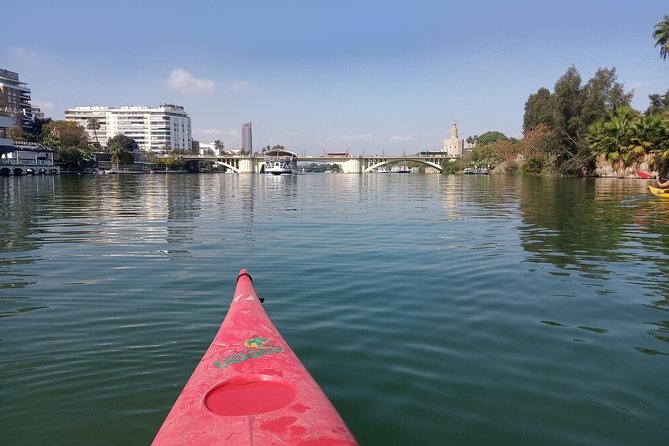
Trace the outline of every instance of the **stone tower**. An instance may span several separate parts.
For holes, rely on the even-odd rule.
[[[457,157],[462,156],[464,148],[464,139],[458,138],[458,130],[456,121],[453,121],[451,125],[450,134],[450,139],[443,139],[443,146],[442,151],[447,152],[448,156],[455,156]]]

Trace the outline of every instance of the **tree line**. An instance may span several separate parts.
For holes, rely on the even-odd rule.
[[[552,91],[544,87],[529,96],[525,104],[523,120],[523,137],[519,139],[508,138],[500,132],[488,132],[482,135],[468,138],[469,143],[475,144],[475,148],[463,156],[459,167],[495,167],[508,173],[522,172],[528,174],[571,175],[592,175],[599,163],[607,163],[616,170],[645,163],[651,168],[663,172],[669,168],[669,91],[649,95],[649,107],[644,111],[634,110],[630,104],[634,93],[625,91],[623,84],[618,82],[615,68],[600,68],[591,79],[584,83],[576,67],[572,66],[555,83]],[[656,25],[653,36],[660,51],[660,57],[665,59],[669,53],[669,16],[664,16],[664,20]]]
[[[562,175],[588,175],[593,173],[600,162],[609,163],[615,170],[643,163],[660,172],[669,170],[669,91],[649,95],[649,107],[643,112],[631,108],[632,92],[625,92],[623,84],[618,82],[615,68],[600,68],[591,79],[584,83],[576,67],[572,66],[555,83],[552,91],[545,87],[530,95],[525,104],[521,139],[509,138],[499,131],[490,131],[466,140],[475,147],[463,155],[457,166],[449,166],[448,172],[454,168],[477,167],[497,168],[507,173]],[[55,149],[55,159],[81,171],[91,160],[95,152],[109,152],[115,165],[132,163],[138,146],[132,138],[119,134],[109,140],[106,147],[101,147],[97,135],[100,125],[96,118],[89,118],[86,127],[94,132],[95,142],[90,143],[85,128],[73,121],[53,121],[49,118],[35,120],[31,133],[26,134],[19,128],[12,128],[9,136],[15,139],[27,139]],[[669,15],[665,15],[664,20],[655,25],[653,37],[664,61],[669,53]],[[149,160],[168,168],[181,168],[180,151],[171,151],[168,159],[159,159],[149,152]],[[221,151],[225,145],[218,139],[214,147]],[[262,149],[262,153],[284,146],[268,146]]]
[[[67,170],[81,171],[91,166],[96,153],[105,153],[110,154],[110,159],[118,171],[120,165],[132,164],[135,160],[135,154],[139,153],[139,145],[134,139],[123,134],[118,134],[108,140],[106,146],[102,146],[99,142],[97,131],[101,126],[96,118],[89,118],[85,127],[74,121],[55,121],[50,118],[41,119],[37,117],[34,121],[30,132],[25,132],[17,127],[13,128],[10,136],[14,139],[36,142],[55,151],[54,157],[56,161],[64,164]],[[182,150],[172,150],[166,158],[160,158],[152,152],[147,152],[146,155],[155,168],[162,169],[168,168],[174,170],[185,168],[185,164],[181,158],[186,152]],[[95,142],[90,141],[86,128],[93,130]]]

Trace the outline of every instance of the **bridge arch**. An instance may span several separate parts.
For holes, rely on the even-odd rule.
[[[375,160],[373,161],[378,161],[372,164],[365,167],[363,171],[365,173],[369,173],[382,166],[400,162],[404,162],[409,161],[416,162],[436,169],[441,173],[443,169],[439,163],[432,160],[429,160],[417,158],[389,158],[381,161]]]
[[[219,166],[223,166],[227,169],[236,173],[240,173],[240,172],[239,168],[234,166],[231,164],[221,161],[216,161],[212,164]]]

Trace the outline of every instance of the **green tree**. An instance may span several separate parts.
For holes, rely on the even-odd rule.
[[[629,106],[634,93],[625,93],[623,84],[617,82],[616,68],[600,68],[590,80],[582,87],[583,104],[581,120],[588,126],[598,120],[605,118],[607,114],[621,107]]]
[[[657,161],[669,160],[669,114],[666,113],[662,116],[657,115],[641,117],[634,127],[636,143],[644,148],[646,153],[654,153],[658,159]]]
[[[521,169],[524,173],[533,175],[544,174],[554,174],[558,172],[557,159],[559,150],[559,143],[554,131],[544,124],[541,124],[524,133],[521,143],[521,153],[525,161],[521,164]]]
[[[132,151],[127,148],[130,147],[136,147],[137,143],[133,139],[121,134],[119,134],[109,140],[108,148],[111,153],[111,161],[116,164],[116,169],[118,172],[120,164],[130,164],[134,162],[134,157]]]
[[[101,126],[99,122],[99,119],[94,117],[90,117],[87,121],[87,129],[92,130],[93,130],[96,142],[96,147],[100,148],[99,138],[98,140],[97,130],[99,130]]]
[[[442,169],[441,174],[443,175],[447,175],[452,174],[456,172],[460,169],[459,163],[456,161],[445,161],[442,166]]]
[[[457,167],[461,169],[474,166],[477,167],[494,167],[497,163],[501,161],[497,156],[496,147],[497,143],[510,140],[504,134],[498,131],[488,131],[477,137],[476,146],[472,149],[465,152],[462,157],[458,160]]]
[[[562,172],[568,174],[582,174],[593,169],[595,164],[594,159],[586,141],[589,126],[598,120],[605,118],[607,114],[617,108],[629,105],[632,95],[624,92],[624,86],[616,81],[616,73],[615,69],[600,68],[590,80],[585,85],[581,86],[581,76],[573,65],[556,83],[552,97],[553,101],[553,124],[552,129],[558,139],[556,150],[557,157],[555,162]]]
[[[534,94],[530,95],[525,105],[525,111],[523,121],[523,132],[525,133],[530,131],[540,125],[546,126],[549,128],[553,128],[553,106],[551,94],[549,90],[545,88],[541,88]]]
[[[33,120],[32,127],[30,133],[28,137],[31,141],[37,142],[41,141],[43,134],[43,129],[44,125],[52,121],[52,118],[34,118]]]
[[[647,116],[657,115],[669,110],[669,89],[664,95],[657,94],[653,94],[649,95],[650,104],[644,114]]]
[[[477,145],[485,145],[493,143],[497,141],[507,140],[509,138],[501,132],[497,131],[489,131],[479,136],[477,141]]]
[[[119,170],[119,164],[130,164],[134,162],[134,157],[133,152],[139,149],[137,142],[132,138],[124,134],[118,134],[108,140],[107,145],[107,149],[111,154],[111,161],[116,164],[116,169]]]
[[[138,150],[139,146],[136,141],[132,138],[124,134],[118,134],[108,140],[108,148],[111,152],[112,145],[119,145],[129,152],[134,152]]]
[[[8,129],[8,137],[15,140],[21,140],[25,139],[25,133],[23,129],[20,125],[13,125],[12,127]]]
[[[590,126],[587,140],[591,151],[597,155],[602,155],[615,166],[629,166],[641,159],[648,160],[647,156],[651,155],[650,163],[655,165],[658,170],[663,171],[669,166],[669,112],[660,115],[646,116],[641,116],[639,112],[629,107],[621,107],[608,115],[605,119],[600,120]]]
[[[646,153],[645,143],[640,140],[636,125],[639,120],[639,113],[629,107],[620,107],[609,114],[608,118],[595,122],[590,126],[588,131],[587,142],[591,151],[596,155],[604,155],[607,160],[615,165],[620,164],[627,166],[634,160]]]
[[[88,136],[84,128],[76,122],[70,121],[51,121],[43,124],[40,140],[42,144],[52,149],[56,150],[56,158],[67,163],[71,166],[77,165],[80,169],[82,166],[82,162],[90,160],[92,156],[92,148],[88,142]],[[78,155],[74,155],[73,150],[78,151]]]
[[[219,141],[218,139],[214,141],[214,147],[217,152],[217,153],[221,154],[223,152],[224,148],[224,144],[220,139]]]
[[[40,139],[41,144],[46,147],[54,150],[58,149],[60,145],[60,142],[57,137],[49,133],[42,135]]]
[[[186,164],[184,160],[182,155],[177,153],[171,152],[168,156],[164,161],[167,168],[171,170],[180,170],[185,168]]]
[[[669,53],[669,15],[665,15],[664,20],[656,24],[653,36],[656,42],[655,45],[660,47],[660,57],[666,60],[667,56]]]
[[[68,165],[68,170],[70,170],[74,167],[78,170],[80,170],[82,163],[84,159],[80,150],[78,147],[61,147],[56,150],[55,156],[56,160],[60,161]]]
[[[560,162],[565,162],[572,156],[578,152],[581,136],[585,130],[585,126],[581,118],[581,112],[583,104],[583,98],[581,92],[581,77],[576,68],[572,66],[567,71],[555,84],[553,98],[553,118],[554,124],[553,128],[556,132],[560,140],[562,150],[560,154]]]
[[[52,121],[44,124],[42,134],[44,138],[50,135],[56,139],[58,147],[76,147],[81,150],[89,150],[88,136],[84,128],[78,123],[71,121]]]

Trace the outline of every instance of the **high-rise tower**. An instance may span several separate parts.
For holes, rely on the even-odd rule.
[[[242,129],[242,148],[246,154],[252,154],[252,126],[251,122],[243,124]]]
[[[19,81],[19,74],[5,69],[0,69],[0,112],[10,117],[13,125],[21,128],[25,131],[30,131],[32,128],[32,120],[31,91],[27,84]]]

